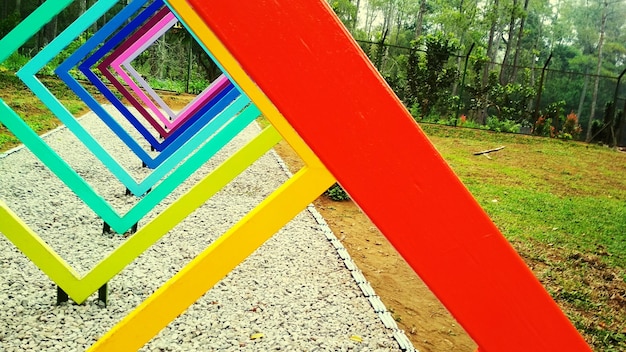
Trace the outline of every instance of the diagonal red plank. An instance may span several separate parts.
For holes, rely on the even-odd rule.
[[[249,0],[241,1],[219,0],[188,0],[191,4],[249,74],[344,187],[355,201],[372,220],[484,351],[591,351],[585,342],[517,254],[444,161],[323,0]]]

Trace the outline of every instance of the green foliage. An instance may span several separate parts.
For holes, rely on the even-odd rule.
[[[181,81],[177,81],[166,79],[161,79],[153,78],[149,79],[149,83],[152,88],[157,89],[171,91],[180,93],[184,92],[186,88],[185,83]]]
[[[40,74],[50,76],[54,75],[54,70],[63,62],[68,58],[85,43],[88,38],[88,34],[84,33],[74,40],[58,55],[53,58],[40,72]],[[77,76],[79,71],[75,69],[70,72]]]
[[[532,100],[536,95],[536,90],[532,87],[528,85],[524,85],[517,83],[509,83],[504,86],[498,83],[492,87],[490,94],[491,93],[493,104],[498,107],[500,113],[499,117],[504,120],[510,120],[520,124],[524,122],[529,123],[532,115],[528,102]]]
[[[350,199],[349,195],[348,195],[338,183],[334,183],[325,193],[325,195],[329,198],[335,201],[346,201]]]
[[[558,121],[562,113],[563,106],[563,102],[559,102],[548,105],[548,107],[541,112],[541,114],[535,122],[531,131],[532,134],[539,136],[554,136],[554,128],[552,125],[554,120]]]
[[[11,134],[7,132],[2,131],[3,127],[1,125],[0,127],[0,151],[4,151],[9,149],[11,147],[18,144],[19,142],[20,141],[16,137]]]
[[[353,27],[356,21],[357,9],[356,5],[349,0],[328,0],[329,4],[335,13],[340,19],[343,23],[343,24],[349,28]]]
[[[8,57],[6,61],[5,61],[0,64],[0,71],[10,71],[15,72],[22,68],[30,59],[27,57],[16,52],[14,52]]]
[[[521,125],[512,120],[500,119],[495,116],[491,116],[487,117],[485,126],[484,125],[472,120],[467,120],[463,114],[459,120],[452,118],[440,118],[433,116],[428,117],[423,119],[422,122],[434,123],[435,124],[447,126],[455,126],[473,129],[490,130],[495,132],[512,133],[520,133]]]
[[[414,102],[409,108],[409,110],[413,118],[417,120],[421,120],[422,118],[421,108],[418,102]]]
[[[205,79],[196,79],[198,80],[193,80],[189,82],[189,89],[188,93],[194,94],[198,94],[202,92],[203,90],[209,86],[210,82]]]
[[[545,116],[540,116],[535,123],[531,131],[533,135],[548,137],[546,136],[550,136],[551,130],[552,119],[547,118],[547,120]]]
[[[477,122],[473,120],[469,120],[465,115],[461,115],[455,126],[467,128],[480,129],[486,130],[489,129],[489,125],[484,125]]]
[[[497,72],[490,72],[488,79],[487,84],[483,85],[481,81],[481,75],[486,63],[487,58],[483,56],[479,55],[473,61],[474,80],[472,84],[466,88],[470,95],[470,102],[468,107],[472,116],[479,116],[485,114],[492,115],[483,120],[486,123],[492,123],[489,129],[496,130],[502,129],[510,131],[517,130],[522,126],[531,126],[532,114],[533,112],[529,104],[535,97],[537,93],[536,89],[527,82],[528,72],[522,72],[523,79],[521,83],[509,83],[502,85],[499,80]]]
[[[54,70],[75,51],[87,41],[86,35],[81,35],[76,39],[66,48],[50,62],[45,66],[42,69],[38,74],[48,76],[54,75]],[[31,58],[18,52],[13,52],[4,62],[0,63],[0,71],[8,71],[15,72],[21,69]],[[84,78],[81,73],[79,76],[78,69],[74,69],[70,71],[75,77]]]
[[[520,133],[521,124],[517,123],[513,120],[509,119],[501,119],[497,117],[493,116],[487,117],[486,125],[488,129],[497,132],[516,133]]]
[[[549,105],[544,109],[541,111],[541,115],[551,120],[558,120],[563,116],[565,103],[564,101],[558,101]]]

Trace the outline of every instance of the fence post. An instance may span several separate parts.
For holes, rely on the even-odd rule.
[[[614,129],[617,117],[616,114],[617,109],[616,108],[622,77],[626,74],[626,67],[618,77],[613,99],[613,104],[611,105],[610,118],[611,118],[610,122],[610,126],[612,137],[613,146],[615,147],[617,145],[618,141],[617,131]]]
[[[614,128],[616,118],[615,114],[617,101],[621,80],[626,72],[625,68],[618,77],[614,93],[613,101],[609,104],[609,111],[606,112],[606,116],[604,118],[605,124],[591,137],[590,142],[594,140],[598,136],[608,128],[611,132],[612,146],[615,146],[617,143],[617,139],[616,132]]]
[[[456,115],[455,117],[454,126],[456,126],[459,118],[460,108],[460,107],[462,103],[465,86],[465,82],[466,74],[469,58],[475,46],[475,42],[474,44],[473,42],[465,57],[464,69],[463,72],[461,86],[459,96],[459,100],[457,106]]]
[[[626,99],[624,99],[624,107],[622,111],[622,115],[617,134],[620,137],[617,137],[617,141],[616,146],[620,147],[622,146],[626,146]]]
[[[554,53],[551,52],[543,67],[541,75],[539,88],[537,93],[537,97],[535,109],[533,118],[534,118],[535,123],[539,117],[540,104],[541,100],[545,76],[545,73]]]

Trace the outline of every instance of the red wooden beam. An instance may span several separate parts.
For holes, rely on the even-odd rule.
[[[188,0],[253,80],[254,80],[362,209],[389,240],[476,342],[482,352],[505,351],[590,351],[589,347],[517,254],[444,161],[324,1],[318,0]]]

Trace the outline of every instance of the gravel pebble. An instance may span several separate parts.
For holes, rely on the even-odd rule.
[[[390,330],[385,328],[310,212],[306,209],[147,344],[141,351],[295,351],[389,351],[400,350]],[[268,153],[155,244],[109,282],[109,304],[105,309],[99,305],[95,293],[82,306],[71,302],[56,307],[56,286],[4,237],[0,235],[0,351],[78,351],[86,349],[183,267],[199,253],[284,182],[287,178],[274,153]],[[82,275],[124,241],[123,236],[102,234],[102,221],[27,149],[19,149],[0,159],[0,198],[74,268]],[[120,213],[125,213],[137,202],[137,198],[125,196],[125,187],[64,127],[46,136],[46,141]],[[79,121],[138,181],[149,172],[126,146],[121,143],[95,115],[89,113]],[[259,131],[258,125],[252,124],[139,222],[140,227],[158,214]],[[363,339],[360,344],[349,339],[354,334]],[[137,140],[149,151],[149,146],[136,135]],[[263,337],[250,339],[256,333],[262,333]]]

